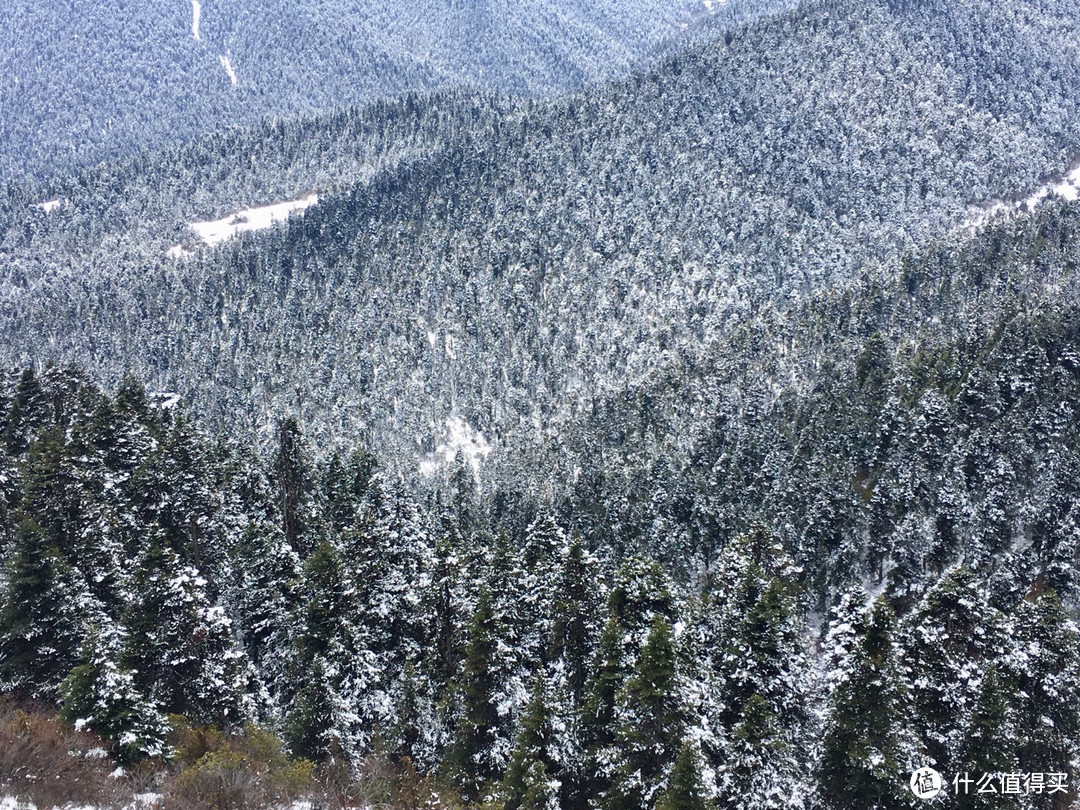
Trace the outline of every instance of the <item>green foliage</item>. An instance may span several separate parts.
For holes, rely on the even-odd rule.
[[[850,674],[838,687],[832,699],[831,713],[822,742],[822,752],[816,775],[819,791],[829,806],[841,810],[912,807],[915,800],[898,774],[910,773],[916,765],[917,748],[906,722],[909,700],[906,686],[899,668],[899,653],[894,639],[895,615],[883,596],[874,604],[856,650]]]
[[[0,612],[0,685],[26,697],[54,698],[60,683],[76,662],[84,636],[83,623],[90,611],[89,598],[80,579],[51,543],[40,526],[28,519],[23,519],[16,530],[14,550],[10,559]]]
[[[710,810],[714,805],[707,797],[701,780],[702,760],[693,742],[688,740],[683,743],[667,781],[667,785],[660,794],[655,806],[657,810]]]
[[[86,727],[108,742],[112,754],[120,763],[126,764],[146,758],[168,756],[169,752],[166,741],[169,728],[166,718],[151,701],[138,691],[131,672],[120,668],[117,662],[119,644],[98,630],[91,632],[83,646],[79,664],[72,669],[60,688],[62,703],[61,717],[72,724]]]

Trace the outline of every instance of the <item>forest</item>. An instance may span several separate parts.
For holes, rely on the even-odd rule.
[[[443,26],[418,2],[355,16],[344,2],[304,18],[305,3],[270,5],[260,21],[243,2],[205,2],[196,39],[186,3],[156,20],[211,62],[221,91],[236,93],[213,48],[282,82],[213,124],[198,104],[132,112],[115,82],[81,106],[63,94],[83,92],[60,71],[35,87],[68,113],[125,108],[114,133],[76,155],[77,131],[58,127],[47,149],[26,146],[21,126],[40,117],[33,92],[3,105],[0,207],[0,808],[364,810],[892,810],[899,807],[1073,809],[1080,796],[1080,200],[1063,178],[1080,162],[1080,9],[1074,0],[817,0],[715,4],[446,3]],[[329,48],[319,92],[294,58],[331,30],[380,53],[402,72]],[[151,56],[95,22],[123,12],[123,3],[78,20],[131,59]],[[927,766],[944,778],[933,802],[917,798],[908,777]],[[289,219],[256,229],[260,207],[303,202]],[[57,11],[48,3],[21,6],[1,26]],[[144,116],[158,128],[135,148]],[[176,77],[202,75],[177,56]],[[95,69],[134,74],[117,58]],[[207,223],[238,235],[208,240]]]

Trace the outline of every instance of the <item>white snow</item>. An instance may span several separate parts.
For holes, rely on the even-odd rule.
[[[194,40],[198,41],[201,39],[200,34],[200,21],[202,8],[199,0],[191,0],[193,17],[192,24],[192,35]]]
[[[237,76],[231,62],[231,54],[227,55],[219,55],[219,59],[231,82],[234,86],[238,83]]]
[[[995,201],[990,204],[971,209],[965,219],[964,228],[968,230],[974,230],[999,215],[1011,215],[1033,212],[1043,202],[1052,196],[1056,196],[1068,201],[1075,201],[1080,198],[1080,164],[1079,164],[1062,177],[1039,188],[1024,199],[1017,202]]]
[[[179,403],[181,399],[180,394],[174,392],[162,391],[152,391],[149,396],[156,400],[157,407],[163,410],[167,410],[175,408]]]
[[[56,199],[48,200],[37,204],[38,208],[48,214],[58,209],[61,205],[62,201],[58,198]]]
[[[214,245],[224,241],[241,232],[268,229],[276,223],[285,221],[294,213],[301,212],[318,202],[318,195],[314,193],[297,200],[242,210],[218,220],[189,223],[191,227],[207,245]],[[184,255],[174,251],[177,245],[170,249],[170,255]]]
[[[150,792],[135,795],[132,803],[128,806],[128,810],[141,810],[144,808],[150,808],[158,806],[161,802],[163,798],[162,794]]]
[[[461,453],[465,461],[472,469],[474,476],[479,477],[479,470],[481,462],[486,459],[493,449],[482,434],[472,428],[465,420],[455,416],[447,419],[445,423],[445,433],[436,450],[420,462],[420,473],[428,477],[445,465],[453,463],[458,453]]]
[[[177,244],[170,247],[166,252],[167,256],[174,259],[181,259],[189,257],[193,255],[192,251],[188,250],[179,244]]]

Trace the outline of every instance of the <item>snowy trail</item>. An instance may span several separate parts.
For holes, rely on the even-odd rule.
[[[231,62],[230,56],[226,55],[219,55],[219,59],[229,78],[232,84],[235,85],[238,83],[237,76]]]
[[[192,26],[192,35],[195,41],[200,41],[200,23],[202,7],[199,0],[191,0],[193,17]]]

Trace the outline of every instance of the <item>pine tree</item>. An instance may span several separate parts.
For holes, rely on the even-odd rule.
[[[672,622],[674,606],[669,582],[657,565],[638,558],[632,558],[620,567],[608,596],[607,617],[597,644],[595,657],[585,689],[580,721],[580,736],[584,757],[581,776],[569,803],[576,808],[587,797],[594,797],[609,790],[614,776],[610,753],[618,743],[617,736],[619,701],[628,680],[632,677],[654,621]]]
[[[348,673],[341,687],[343,696],[357,716],[357,745],[369,745],[369,735],[379,735],[382,744],[398,750],[405,745],[404,738],[388,739],[393,730],[404,731],[414,719],[398,717],[394,709],[403,688],[406,670],[416,671],[430,646],[429,636],[434,619],[425,609],[430,604],[426,597],[431,584],[434,555],[425,526],[416,505],[400,485],[392,486],[379,474],[370,480],[356,525],[343,539],[355,592],[353,620],[356,626],[357,661],[363,664],[342,669]]]
[[[318,655],[309,660],[298,690],[293,697],[285,717],[284,728],[284,739],[292,756],[316,762],[323,762],[341,753],[336,708],[337,702],[323,658]]]
[[[521,810],[560,810],[558,795],[559,784],[557,780],[552,780],[543,762],[537,761],[532,763],[524,778],[525,786],[521,802],[518,806]]]
[[[703,764],[694,742],[688,739],[683,744],[667,781],[667,785],[660,794],[656,803],[656,810],[710,810],[713,806],[713,802],[707,798],[701,776]]]
[[[1018,699],[1016,709],[1017,738],[1020,742],[1017,752],[1019,769],[1023,772],[1066,772],[1070,783],[1077,777],[1074,763],[1080,749],[1080,635],[1055,592],[1048,589],[1030,601],[1023,602],[1012,619],[1013,653],[1005,658],[1003,669],[1012,684]],[[1032,800],[1035,807],[1056,807],[1062,796],[1045,794]]]
[[[17,528],[0,610],[0,677],[5,688],[26,697],[52,699],[61,682],[75,664],[85,637],[85,622],[98,612],[80,578],[50,543],[44,531],[33,521],[24,518]]]
[[[119,666],[120,641],[115,631],[98,628],[91,632],[83,646],[79,662],[64,681],[60,689],[63,705],[61,714],[67,722],[90,729],[108,743],[112,754],[123,764],[149,757],[159,757],[168,754],[166,739],[169,729],[167,720],[154,703],[146,698],[137,688],[131,672]]]
[[[505,774],[500,791],[503,803],[503,810],[521,810],[527,806],[526,801],[530,789],[534,784],[533,777],[537,764],[541,767],[545,783],[549,783],[553,774],[557,773],[559,766],[554,760],[552,751],[555,732],[552,726],[552,712],[548,702],[547,687],[544,675],[540,674],[535,679],[530,700],[523,713],[515,747]]]
[[[957,569],[948,574],[926,594],[902,625],[907,647],[906,659],[911,669],[914,725],[920,729],[930,760],[942,771],[954,772],[968,764],[958,757],[958,749],[965,736],[965,727],[979,692],[981,677],[979,665],[993,657],[1004,642],[1001,618],[989,605],[974,574],[964,569]]]
[[[321,484],[328,522],[335,532],[341,533],[352,525],[361,506],[369,484],[377,468],[377,463],[371,454],[363,450],[358,450],[349,454],[344,461],[338,453],[332,454],[322,473]],[[284,468],[281,474],[285,474]]]
[[[794,568],[774,538],[761,526],[726,547],[713,571],[723,584],[705,596],[705,642],[699,653],[705,668],[704,691],[716,701],[706,701],[703,712],[708,721],[706,726],[719,732],[719,740],[706,739],[706,752],[716,773],[722,803],[731,808],[778,808],[797,804],[807,781],[796,752],[809,747],[810,715],[807,706],[808,665],[801,619],[795,597]]]
[[[599,804],[605,810],[631,810],[651,806],[664,776],[674,764],[688,719],[678,674],[675,641],[670,623],[660,615],[653,619],[649,635],[635,666],[634,673],[620,692],[617,703],[615,740],[611,753],[613,768],[611,785],[601,795]]]
[[[882,596],[874,605],[854,654],[850,673],[834,693],[822,743],[822,752],[817,768],[818,791],[824,801],[837,810],[855,810],[911,807],[915,801],[901,776],[916,767],[917,745],[907,726],[910,698],[899,664],[899,651],[894,640],[895,616],[888,602]]]
[[[314,502],[314,476],[298,421],[291,416],[279,422],[277,449],[272,462],[273,479],[277,489],[277,501],[283,533],[288,544],[301,558],[305,557],[315,545],[316,528],[313,524],[315,511]]]
[[[599,596],[597,587],[599,576],[595,563],[587,553],[580,539],[575,538],[566,554],[556,590],[558,596],[553,609],[554,617],[551,638],[550,659],[560,662],[570,694],[575,704],[580,704],[583,698],[590,662],[594,653],[594,640],[597,634]]]
[[[499,764],[493,751],[499,724],[499,718],[494,699],[498,686],[493,665],[497,652],[497,630],[490,591],[483,589],[470,625],[462,674],[460,699],[461,715],[455,741],[448,756],[447,763],[451,773],[468,798],[478,796],[482,786],[495,776]]]
[[[272,695],[278,692],[286,673],[291,614],[299,597],[300,565],[295,552],[286,544],[279,527],[269,522],[253,522],[248,524],[230,555],[229,577],[226,595],[231,615],[236,619],[245,652]]]
[[[48,401],[33,367],[28,367],[22,373],[10,403],[6,417],[3,439],[7,452],[14,456],[20,455],[29,447],[37,431],[47,423],[49,416]]]
[[[207,583],[192,566],[183,564],[176,552],[162,545],[160,532],[150,539],[136,563],[131,584],[133,599],[125,613],[124,622],[128,635],[121,664],[133,672],[139,689],[169,713],[183,714],[194,722],[234,727],[247,719],[249,711],[245,697],[248,686],[249,669],[245,656],[234,645],[230,624],[222,609],[212,603],[207,593]]]
[[[1017,697],[1006,680],[999,676],[995,667],[991,666],[984,675],[973,709],[970,714],[957,759],[957,772],[972,775],[1011,773],[1019,772],[1016,753],[1020,739],[1016,726],[1014,714]],[[1000,810],[1016,804],[1015,797],[996,793],[981,793],[969,786],[968,792],[960,790],[957,797],[957,804],[965,810]]]

